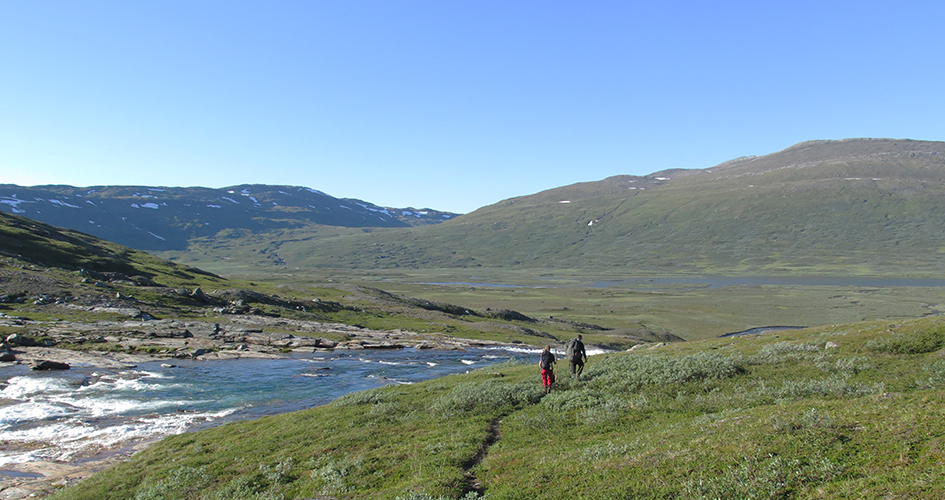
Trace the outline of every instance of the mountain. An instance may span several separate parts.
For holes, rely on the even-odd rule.
[[[201,237],[265,232],[276,229],[303,228],[317,225],[364,228],[368,227],[401,228],[442,222],[458,214],[427,209],[419,210],[411,208],[399,209],[382,207],[356,199],[339,199],[310,188],[288,186],[242,185],[218,189],[191,187],[96,186],[85,188],[55,185],[27,187],[4,184],[0,186],[0,210],[21,215],[53,225],[78,230],[123,245],[147,251],[187,250],[190,239]]]
[[[941,274],[945,269],[941,253],[945,251],[945,142],[879,139],[805,142],[767,156],[739,158],[707,169],[662,171],[645,176],[617,176],[595,182],[581,183],[503,201],[438,225],[399,231],[380,231],[315,239],[298,245],[281,245],[280,254],[289,265],[344,268],[449,267],[502,267],[577,269],[622,269],[632,271],[718,273]]]
[[[357,269],[430,268],[573,269],[595,271],[720,274],[777,274],[942,275],[945,265],[945,142],[881,139],[804,142],[770,155],[738,158],[707,169],[671,169],[644,176],[621,175],[594,182],[581,183],[505,200],[461,216],[431,210],[387,209],[356,200],[340,200],[306,188],[278,186],[237,186],[225,189],[120,187],[78,188],[63,186],[25,187],[0,185],[0,206],[52,224],[75,229],[205,269],[233,271],[242,266],[276,266]]]

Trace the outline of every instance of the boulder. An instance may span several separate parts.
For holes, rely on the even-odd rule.
[[[45,360],[34,360],[30,369],[39,371],[42,370],[67,370],[71,368],[69,364],[61,362]]]
[[[0,351],[0,362],[9,362],[16,361],[16,357],[15,356],[12,352],[8,351]]]
[[[10,344],[15,346],[28,347],[34,347],[42,345],[31,338],[23,336],[19,334],[15,333],[7,337],[6,342]]]

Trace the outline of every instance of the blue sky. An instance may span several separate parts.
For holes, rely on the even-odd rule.
[[[360,1],[82,1],[0,0],[0,183],[93,185],[114,184],[221,187],[249,183],[300,185],[381,205],[467,212],[515,196],[621,174],[646,174],[669,168],[707,168],[739,156],[769,154],[805,140],[875,137],[945,140],[945,2],[813,2],[409,0]]]

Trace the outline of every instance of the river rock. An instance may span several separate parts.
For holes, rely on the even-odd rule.
[[[71,368],[69,364],[55,361],[45,360],[34,360],[31,367],[32,370],[67,370]]]
[[[9,362],[16,361],[16,357],[15,356],[12,352],[8,351],[0,351],[0,362]]]
[[[202,302],[207,302],[208,300],[207,296],[206,296],[202,290],[198,287],[191,292],[190,296],[193,298]]]
[[[42,344],[40,344],[34,340],[28,337],[23,336],[19,334],[15,333],[7,337],[6,342],[12,345],[26,347],[38,346]]]

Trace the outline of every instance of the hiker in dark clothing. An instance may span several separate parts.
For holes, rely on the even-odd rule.
[[[582,372],[587,358],[585,347],[582,341],[582,336],[579,335],[567,343],[566,350],[566,355],[569,361],[570,372],[572,376],[577,375],[579,376]]]
[[[555,356],[551,351],[550,346],[546,345],[540,357],[540,370],[542,381],[546,394],[551,391],[551,387],[555,380],[555,369],[557,361]]]

